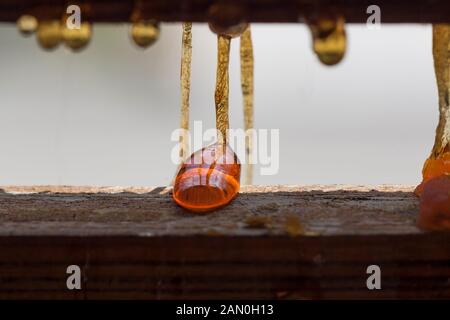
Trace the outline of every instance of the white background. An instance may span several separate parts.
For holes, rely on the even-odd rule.
[[[127,25],[95,26],[92,42],[84,52],[74,54],[62,48],[50,53],[39,49],[34,37],[22,38],[13,25],[0,24],[0,184],[137,185],[168,185],[177,169],[170,159],[170,153],[175,144],[170,139],[171,132],[179,125],[179,78],[181,26],[177,24],[163,24],[160,40],[150,49],[140,50],[129,41]],[[392,183],[411,184],[419,182],[422,163],[431,150],[438,117],[437,96],[431,52],[431,26],[409,25],[395,26],[383,25],[381,30],[369,30],[364,26],[348,26],[348,52],[344,61],[336,67],[323,67],[312,53],[310,34],[303,25],[272,25],[253,25],[255,60],[255,123],[257,128],[280,129],[280,171],[275,176],[254,176],[257,184],[320,184],[339,183],[366,184]],[[191,120],[203,120],[205,128],[214,126],[214,109],[213,98],[216,62],[216,38],[205,25],[195,25],[193,29],[193,65],[191,101]],[[232,42],[230,98],[231,128],[243,127],[237,40]]]

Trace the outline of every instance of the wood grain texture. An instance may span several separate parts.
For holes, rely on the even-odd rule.
[[[394,186],[298,186],[246,187],[230,206],[207,215],[193,215],[176,206],[171,199],[171,188],[135,188],[43,187],[1,187],[0,198],[0,299],[21,298],[43,299],[48,298],[81,299],[109,298],[137,299],[293,299],[362,298],[366,299],[389,298],[450,298],[450,233],[424,233],[414,227],[419,205],[410,187]],[[80,265],[83,273],[82,291],[71,291],[66,288],[66,267],[72,264]],[[382,268],[382,290],[369,291],[366,287],[366,267],[375,263]],[[302,225],[301,232],[293,234],[287,226],[294,218]]]
[[[242,16],[249,22],[298,22],[300,17],[304,15],[313,16],[324,11],[331,11],[343,14],[347,22],[366,23],[368,16],[366,12],[368,6],[374,4],[373,1],[363,0],[228,0],[227,3],[238,3],[242,8]],[[396,23],[413,22],[417,23],[450,22],[450,3],[446,0],[379,0],[375,2],[381,9],[382,21],[388,23]],[[214,1],[208,0],[142,0],[142,16],[146,18],[152,18],[162,21],[175,21],[208,22],[208,9]],[[60,18],[67,0],[0,0],[0,21],[14,22],[25,11],[33,14],[42,19]],[[70,2],[85,5],[87,11],[85,17],[91,21],[102,22],[125,22],[130,21],[130,17],[133,11],[135,0],[82,0]]]
[[[170,188],[161,187],[151,188],[125,188],[115,187],[103,188],[81,187],[0,187],[0,235],[98,235],[151,235],[156,236],[179,235],[285,235],[287,219],[292,216],[298,217],[306,233],[315,235],[370,234],[409,234],[419,232],[415,225],[415,221],[418,210],[418,201],[412,193],[413,187],[389,186],[368,187],[362,186],[293,186],[243,187],[238,197],[228,206],[220,210],[207,214],[193,214],[177,206],[172,199]],[[257,219],[266,219],[266,227],[255,229],[254,225],[262,224]]]

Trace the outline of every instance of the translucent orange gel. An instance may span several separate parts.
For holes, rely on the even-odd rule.
[[[221,207],[227,204],[237,196],[240,186],[240,172],[241,166],[236,155],[229,146],[224,147],[217,143],[200,150],[191,155],[182,165],[178,173],[174,184],[173,197],[177,204],[188,210],[196,212],[207,212]]]
[[[424,229],[431,230],[450,230],[450,175],[443,175],[431,179],[424,183],[422,193],[420,200],[420,212],[418,222],[418,226]]]
[[[450,175],[450,152],[447,151],[442,154],[436,158],[432,156],[426,160],[423,169],[422,173],[423,175],[423,179],[422,183],[417,186],[414,192],[417,196],[421,196],[423,192],[424,186],[430,179],[444,175]]]

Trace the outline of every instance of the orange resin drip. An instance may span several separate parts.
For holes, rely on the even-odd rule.
[[[174,186],[173,197],[177,204],[189,210],[196,212],[207,212],[221,207],[227,204],[236,197],[240,187],[240,164],[236,155],[228,145],[226,147],[222,144],[216,143],[200,150],[191,155],[182,165],[177,175]]]
[[[450,25],[446,24],[433,24],[433,54],[439,101],[439,121],[436,132],[435,142],[430,156],[426,161],[423,168],[423,181],[415,190],[416,195],[421,196],[429,181],[437,177],[450,174],[450,106],[449,102],[450,82],[450,69],[449,65],[450,59]]]
[[[424,186],[430,179],[444,175],[450,175],[450,151],[447,151],[440,155],[436,158],[433,156],[427,159],[424,165],[422,173],[423,175],[423,180],[421,184],[416,187],[415,191],[415,195],[420,196],[423,192]]]
[[[418,222],[418,227],[428,230],[450,230],[450,175],[444,175],[431,179],[424,184],[422,194],[420,200],[420,212]]]

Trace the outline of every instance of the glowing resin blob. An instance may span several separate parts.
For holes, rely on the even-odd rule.
[[[436,158],[433,156],[427,159],[424,165],[422,173],[423,177],[423,180],[421,184],[419,184],[415,190],[415,195],[419,196],[423,193],[424,185],[430,180],[437,177],[450,174],[450,152],[445,152]]]
[[[240,172],[241,166],[237,157],[231,148],[227,145],[216,143],[200,150],[196,152],[182,164],[175,181],[173,192],[173,197],[177,204],[189,210],[196,212],[205,212],[219,208],[227,204],[237,196],[240,186]]]
[[[420,212],[418,222],[418,226],[424,229],[431,230],[450,230],[450,175],[443,175],[438,177],[430,179],[429,181],[424,184],[422,194],[420,200]]]

